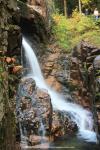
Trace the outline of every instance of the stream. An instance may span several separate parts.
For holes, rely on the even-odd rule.
[[[76,138],[78,137],[74,134],[73,135],[67,136],[62,137],[58,139],[53,143],[51,143],[50,148],[51,146],[53,150],[57,149],[56,148],[61,150],[63,149],[72,150],[70,149],[75,150],[99,150],[100,149],[100,145],[95,144],[97,143],[87,142],[80,138]]]

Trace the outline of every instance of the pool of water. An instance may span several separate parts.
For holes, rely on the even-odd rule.
[[[64,150],[62,149],[71,150],[100,150],[100,144],[93,143],[84,141],[83,140],[76,137],[76,135],[71,135],[69,136],[64,136],[66,137],[59,138],[54,142],[50,144],[51,149],[56,150],[54,149]]]

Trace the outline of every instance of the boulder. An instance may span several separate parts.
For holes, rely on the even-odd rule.
[[[27,135],[31,135],[29,134],[33,133],[37,135],[39,134],[39,130],[43,124],[44,128],[44,130],[48,129],[50,125],[49,123],[51,118],[52,110],[50,97],[47,92],[47,91],[42,89],[42,90],[37,87],[34,80],[30,78],[31,79],[23,79],[20,84],[20,89],[18,95],[19,95],[18,102],[19,100],[17,107],[18,105],[18,109],[17,110],[19,122],[26,128]]]
[[[94,61],[94,65],[95,69],[99,69],[100,67],[100,55],[96,56],[98,57],[95,57]]]
[[[65,112],[61,112],[57,110],[55,110],[54,112],[53,110],[52,121],[52,126],[51,133],[53,136],[55,140],[56,138],[64,135],[67,135],[76,131],[77,131],[77,127],[75,123],[72,121],[71,120],[67,113]]]
[[[22,131],[24,137],[23,144],[25,141],[26,140],[29,145],[34,145],[41,144],[41,142],[48,142],[48,137],[52,137],[52,139],[56,139],[56,138],[70,133],[77,130],[76,124],[72,122],[69,116],[65,112],[61,112],[57,110],[53,110],[50,97],[47,91],[43,89],[38,88],[36,85],[35,81],[31,78],[23,78],[21,81],[19,88],[19,90],[17,96],[17,113],[18,121]]]
[[[91,55],[100,55],[100,49],[96,48],[97,49],[93,49],[91,52]]]
[[[33,136],[35,135],[30,135],[29,140],[29,142],[33,145],[42,144],[40,143],[45,143],[49,142],[49,138],[47,137],[35,136],[37,135]]]
[[[93,62],[93,61],[96,56],[97,55],[92,55],[94,56],[89,56],[86,58],[86,62],[90,63]]]

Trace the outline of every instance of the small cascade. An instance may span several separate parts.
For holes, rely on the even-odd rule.
[[[78,127],[78,133],[77,135],[82,138],[86,140],[87,141],[95,142],[97,141],[95,132],[93,130],[93,122],[92,113],[87,110],[83,109],[81,106],[74,103],[69,102],[64,99],[63,95],[62,95],[58,93],[50,87],[45,82],[40,68],[39,65],[38,61],[35,55],[33,50],[24,37],[23,39],[23,46],[25,53],[26,57],[26,61],[28,61],[30,68],[30,70],[27,75],[27,78],[30,77],[34,79],[36,83],[39,88],[46,89],[48,92],[51,98],[51,102],[52,102],[53,109],[59,110],[63,112],[65,112],[69,114],[72,120],[72,121],[76,123]],[[40,130],[43,136],[45,135],[45,131],[42,121],[41,124]]]
[[[45,133],[45,129],[42,119],[40,122],[40,127],[38,133],[39,131],[39,136],[41,136],[41,144],[45,142],[44,139],[45,135],[46,131]]]
[[[24,129],[26,128],[22,129],[22,125],[19,123],[20,132],[21,138],[21,144],[27,146],[28,145],[27,141],[27,137],[24,135],[28,134],[26,133],[26,129]],[[24,132],[24,133],[23,134],[23,132]]]

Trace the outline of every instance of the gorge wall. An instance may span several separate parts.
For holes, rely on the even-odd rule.
[[[21,31],[19,27],[15,24],[16,17],[18,13],[16,0],[0,0],[0,11],[1,9],[0,18],[0,149],[3,150],[10,150],[15,149],[16,135],[16,130],[15,111],[15,103],[16,105],[15,97],[16,91],[18,84],[20,76],[20,71],[22,67],[20,66],[21,46]]]
[[[76,102],[82,105],[87,108],[89,108],[91,109],[93,113],[96,126],[98,126],[98,132],[100,132],[100,71],[99,73],[100,67],[100,48],[93,45],[92,44],[85,41],[82,41],[73,51],[73,53],[71,59],[71,74],[70,72],[71,80],[71,85],[75,85],[74,90],[72,93],[73,96]]]
[[[16,134],[16,128],[17,128],[16,123],[16,116],[15,112],[16,108],[16,93],[21,75],[21,73],[23,69],[21,65],[20,66],[21,60],[21,55],[22,37],[22,33],[25,33],[26,37],[28,34],[28,37],[33,36],[33,42],[40,43],[42,40],[45,44],[47,33],[46,22],[48,14],[47,11],[46,5],[44,5],[44,1],[31,1],[36,7],[32,6],[31,8],[31,5],[29,1],[27,1],[27,5],[30,5],[30,7],[23,5],[23,3],[19,4],[20,8],[22,8],[22,9],[19,9],[18,6],[17,1],[15,0],[7,0],[9,1],[4,0],[0,0],[0,11],[1,9],[0,18],[0,89],[1,87],[0,94],[0,124],[0,134],[1,132],[0,139],[0,149],[5,150],[3,149],[11,150],[16,148],[17,150],[19,143],[16,147],[16,137],[19,142],[20,139],[19,134],[20,133]],[[25,17],[25,11],[29,13]],[[25,32],[25,31],[27,27],[27,32]],[[19,133],[19,129],[17,129],[17,133],[18,131]],[[24,9],[24,13],[23,13],[23,7]],[[40,12],[37,11],[40,10]]]
[[[85,108],[90,110],[93,111],[94,118],[96,126],[98,126],[99,133],[100,131],[100,83],[99,78],[100,72],[99,74],[100,66],[100,50],[98,47],[94,46],[90,43],[83,41],[80,43],[74,48],[72,54],[68,54],[60,49],[57,45],[56,43],[49,44],[48,47],[47,51],[46,56],[44,55],[43,63],[42,67],[47,84],[48,83],[55,89],[60,92],[64,94],[66,99],[70,101],[72,100],[76,103],[81,105]]]

